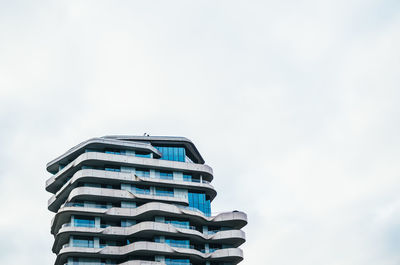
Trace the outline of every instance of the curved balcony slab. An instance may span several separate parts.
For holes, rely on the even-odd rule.
[[[217,192],[211,184],[205,183],[190,182],[177,180],[170,180],[155,178],[149,178],[136,176],[134,173],[124,172],[118,172],[90,169],[84,169],[76,172],[68,182],[49,199],[48,206],[57,209],[67,200],[69,192],[75,188],[78,181],[87,181],[96,180],[96,183],[101,183],[110,184],[117,183],[146,184],[161,185],[164,187],[169,187],[188,188],[206,191],[207,195],[209,195],[211,202],[216,196]]]
[[[70,235],[75,235],[98,236],[106,238],[120,238],[118,239],[134,236],[138,238],[143,238],[143,237],[151,239],[156,235],[179,236],[183,236],[195,243],[215,243],[228,244],[237,247],[245,242],[245,233],[240,230],[226,230],[217,232],[211,235],[203,233],[193,229],[176,227],[171,224],[150,221],[146,221],[127,227],[116,227],[110,226],[105,228],[87,227],[79,227],[67,226],[60,229],[56,235],[53,247],[53,252],[57,253],[63,245],[68,242]]]
[[[68,164],[68,162],[76,158],[80,153],[84,152],[84,149],[91,148],[101,147],[102,148],[106,147],[115,148],[120,148],[130,150],[134,150],[147,151],[153,153],[154,157],[160,158],[162,154],[154,147],[149,143],[129,141],[119,140],[114,139],[110,138],[92,138],[81,143],[73,147],[66,152],[62,155],[47,163],[46,168],[48,172],[54,172],[58,171],[58,164]]]
[[[63,223],[67,223],[70,219],[71,214],[98,216],[102,217],[105,216],[117,217],[130,219],[143,220],[151,218],[155,216],[168,216],[185,218],[200,225],[217,225],[231,227],[235,229],[240,229],[247,224],[247,216],[245,213],[237,211],[221,213],[214,216],[208,217],[201,213],[196,211],[181,208],[175,205],[158,202],[150,202],[136,208],[120,208],[116,207],[105,209],[82,207],[61,207],[52,222],[51,231],[54,234]]]
[[[168,145],[175,144],[182,144],[189,152],[186,154],[196,163],[204,164],[205,162],[200,153],[197,149],[193,142],[189,139],[185,137],[169,136],[143,136],[121,135],[111,135],[109,136],[104,136],[101,138],[111,139],[115,139],[127,141],[141,141],[150,142],[156,145],[170,144]]]
[[[147,200],[150,201],[162,201],[175,203],[179,203],[185,205],[189,204],[187,197],[179,197],[157,196],[158,195],[132,193],[131,191],[123,190],[102,188],[88,187],[79,187],[72,190],[68,195],[67,202],[70,202],[76,200],[84,200],[99,199],[106,200],[110,202],[114,201],[118,202],[122,200],[127,201]],[[48,208],[50,211],[57,212],[59,208],[55,206],[54,202],[50,199],[48,203]]]
[[[237,248],[218,249],[211,253],[203,253],[195,249],[172,247],[167,244],[143,241],[139,241],[128,245],[119,247],[109,246],[102,248],[92,248],[70,247],[65,247],[60,250],[56,260],[55,265],[60,265],[64,264],[68,257],[73,255],[75,257],[79,256],[86,257],[119,258],[137,254],[140,255],[144,253],[151,255],[169,255],[190,257],[191,260],[196,261],[223,261],[228,262],[232,261],[236,263],[243,260],[243,253],[241,249]]]
[[[204,164],[197,164],[174,161],[164,160],[158,159],[137,157],[131,156],[110,154],[95,152],[88,152],[80,155],[61,170],[46,181],[46,190],[50,192],[55,193],[64,185],[67,175],[73,175],[84,162],[102,165],[105,163],[112,164],[117,164],[123,166],[136,166],[148,168],[171,170],[186,172],[193,172],[201,174],[210,182],[213,178],[213,173],[212,168]]]

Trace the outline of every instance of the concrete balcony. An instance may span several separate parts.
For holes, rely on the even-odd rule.
[[[195,223],[199,225],[209,225],[213,226],[215,225],[233,227],[231,228],[240,229],[247,224],[247,215],[242,212],[236,211],[220,213],[214,216],[208,217],[199,212],[178,207],[178,206],[166,203],[156,202],[150,202],[136,208],[124,208],[114,207],[107,209],[101,208],[68,206],[60,208],[58,212],[52,221],[51,232],[54,234],[60,228],[62,224],[69,222],[71,214],[80,215],[84,215],[106,217],[108,216],[113,217],[141,220],[152,218],[155,216],[160,216],[183,217],[188,219],[191,223]]]
[[[98,166],[106,164],[113,164],[123,166],[129,166],[133,167],[136,166],[156,169],[198,173],[203,175],[206,181],[211,181],[213,178],[213,173],[212,168],[204,164],[198,164],[173,161],[149,158],[145,158],[123,155],[119,155],[94,152],[88,152],[80,155],[61,170],[46,181],[46,190],[52,193],[56,193],[65,183],[68,175],[71,176],[77,172],[83,164],[88,165]]]
[[[199,262],[204,261],[236,262],[237,263],[243,260],[243,253],[241,249],[237,248],[229,248],[216,250],[211,253],[204,253],[196,249],[188,248],[172,247],[165,243],[159,243],[144,241],[139,241],[128,245],[119,247],[111,246],[107,246],[100,248],[91,248],[73,247],[68,245],[61,249],[57,256],[55,265],[60,265],[64,264],[69,256],[80,257],[78,256],[87,257],[116,258],[124,257],[131,255],[143,253],[147,253],[149,255],[169,255],[190,257],[190,258]]]
[[[205,191],[210,197],[211,202],[217,194],[217,193],[212,185],[208,181],[202,180],[198,182],[196,181],[189,181],[170,179],[153,178],[136,176],[134,173],[122,172],[116,172],[103,170],[89,169],[83,169],[77,171],[69,181],[49,199],[49,207],[58,209],[66,200],[70,192],[76,187],[78,182],[91,181],[101,184],[118,184],[122,183],[141,184],[147,184],[157,186],[167,187],[188,188],[201,191]]]
[[[128,237],[133,236],[140,238],[148,238],[150,241],[155,235],[176,236],[184,237],[198,244],[211,243],[229,244],[236,248],[245,242],[245,233],[240,230],[231,230],[219,231],[213,234],[203,233],[194,229],[177,227],[171,224],[158,222],[146,221],[127,227],[116,227],[112,226],[104,227],[83,227],[81,226],[77,227],[69,225],[63,226],[58,232],[55,237],[55,240],[53,246],[53,252],[57,253],[61,249],[62,245],[68,242],[70,235],[76,235],[95,236],[101,238],[118,239],[122,240]]]
[[[67,198],[67,202],[71,202],[75,200],[100,201],[101,200],[110,202],[131,201],[161,201],[181,204],[184,205],[189,205],[188,198],[175,195],[171,196],[167,196],[160,194],[155,193],[145,194],[140,194],[140,192],[135,193],[131,191],[115,189],[100,188],[90,187],[79,187],[72,190]],[[62,204],[56,205],[57,200],[51,200],[47,203],[49,203],[48,208],[50,211],[57,212]]]

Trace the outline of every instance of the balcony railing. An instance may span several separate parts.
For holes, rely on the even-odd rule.
[[[180,243],[164,242],[167,244],[172,247],[185,248],[190,249],[194,249],[194,245],[184,244],[185,243]]]
[[[186,229],[197,230],[195,226],[193,226],[181,224],[169,222],[165,222],[168,224],[170,224],[178,228],[182,228]]]
[[[192,265],[192,263],[177,261],[165,261],[165,264],[168,265]]]
[[[66,202],[68,203],[63,203],[65,204],[61,207],[77,207],[92,208],[96,208],[107,209],[112,208],[112,206],[101,204],[94,204],[86,205],[82,203]]]
[[[67,227],[78,227],[95,228],[106,228],[110,226],[111,225],[102,224],[101,223],[99,227],[96,227],[96,225],[88,224],[79,224],[69,223],[65,223],[61,226],[62,228]]]
[[[213,248],[209,248],[208,250],[204,249],[201,249],[201,252],[204,253],[212,253],[216,251],[217,250],[219,249]]]
[[[183,178],[183,181],[188,182],[200,183],[211,184],[210,182],[202,179],[203,180],[198,179],[188,178]],[[172,177],[168,176],[155,176],[154,179],[171,180],[177,180]],[[150,175],[146,174],[147,175],[139,174],[135,174],[135,176],[140,177],[147,178],[151,178]]]
[[[212,214],[205,213],[198,209],[193,207],[180,205],[175,204],[173,204],[179,208],[185,209],[189,210],[194,211],[201,214],[205,216],[209,216]]]
[[[91,248],[94,248],[94,242],[90,242],[88,243],[82,243],[84,244],[78,243],[74,243],[70,244],[68,243],[63,245],[62,248],[73,247]]]
[[[200,183],[210,184],[210,182],[202,179],[200,180],[201,179],[187,178],[182,179],[187,182],[191,182]]]
[[[179,196],[175,195],[173,191],[166,191],[154,190],[156,191],[141,189],[132,189],[131,192],[135,194],[151,195],[154,196],[172,197],[179,198],[183,196]]]

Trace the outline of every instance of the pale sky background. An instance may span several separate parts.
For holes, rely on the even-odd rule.
[[[52,196],[43,189],[49,175],[45,170],[46,163],[87,138],[112,134],[180,135],[192,139],[215,174],[214,186],[219,193],[213,204],[214,211],[239,209],[248,213],[247,242],[242,246],[245,256],[244,265],[400,265],[400,0],[220,1],[161,1],[103,0],[36,1],[0,0],[0,214],[0,265],[52,265],[55,259],[51,249],[50,221],[54,213],[47,211],[47,200]]]

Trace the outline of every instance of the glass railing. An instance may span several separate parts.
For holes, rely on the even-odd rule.
[[[171,261],[165,260],[165,264],[168,265],[192,265],[192,263],[183,261]]]
[[[201,252],[204,253],[212,253],[216,251],[217,250],[219,249],[213,248],[209,248],[208,250],[204,249],[201,249]]]
[[[196,227],[194,226],[187,225],[183,224],[174,223],[170,222],[165,222],[165,223],[173,225],[174,227],[187,229],[194,230],[198,231]],[[219,230],[209,230],[205,232],[202,232],[203,234],[212,235],[217,233],[221,231]]]
[[[161,175],[157,178],[160,179],[169,180],[173,180],[173,176],[171,175]]]
[[[165,222],[168,224],[170,224],[174,226],[174,227],[187,229],[196,230],[196,228],[197,227],[193,226],[182,224],[170,222]]]
[[[104,151],[104,153],[109,154],[113,154],[119,155],[123,154],[119,151]]]
[[[156,196],[162,196],[171,197],[175,197],[174,194],[174,192],[172,191],[168,191],[156,190],[155,193]]]
[[[61,226],[62,228],[67,227],[82,227],[93,228],[97,228],[96,225],[88,224],[87,225],[83,224],[77,224],[69,223],[65,223]],[[110,226],[111,225],[101,224],[100,224],[99,228],[106,228]]]
[[[165,191],[155,190],[155,191],[140,189],[132,189],[131,192],[135,194],[151,195],[156,196],[173,197],[177,197],[178,199],[178,196],[175,196],[174,192],[172,191]]]
[[[111,206],[110,206],[102,204],[94,204],[86,205],[82,203],[77,203],[70,202],[66,203],[63,203],[65,204],[61,207],[78,207],[91,208],[95,208],[108,209],[113,207]]]
[[[81,242],[83,243],[78,242],[74,242],[71,244],[68,243],[63,245],[62,248],[73,247],[77,247],[90,248],[94,248],[94,242],[92,241],[88,241],[90,242]]]
[[[180,205],[176,204],[173,204],[179,208],[185,209],[189,210],[194,211],[208,217],[212,214],[205,213],[198,209],[193,207]]]
[[[102,169],[103,168],[95,168],[88,166],[82,166],[82,169],[93,169],[117,172],[129,173],[133,173],[131,172],[122,171],[120,168],[114,168],[106,167]],[[184,177],[182,180],[185,182],[210,184],[212,183],[208,181],[203,179],[191,178]],[[135,173],[134,173],[136,177],[148,178],[152,178],[150,177],[150,172],[146,171],[147,172],[140,171]],[[155,179],[167,180],[171,180],[182,181],[180,180],[174,179],[173,176],[165,176],[157,175],[153,177]],[[64,181],[67,182],[68,180]]]
[[[137,189],[133,189],[133,190],[132,192],[137,194],[152,195],[150,191],[151,190]]]
[[[212,184],[209,181],[197,179],[191,178],[183,178],[183,181],[188,182],[199,183]],[[161,176],[155,176],[154,179],[171,180],[177,180],[172,177],[174,176],[163,176],[159,175]],[[148,174],[145,175],[141,174],[137,174],[137,173],[135,174],[137,177],[150,178],[150,175]]]
[[[194,246],[192,245],[187,244],[183,243],[178,243],[168,242],[164,242],[167,244],[172,247],[185,248],[190,249],[194,249]]]
[[[91,248],[95,248],[94,246],[94,242],[90,242],[88,243],[74,243],[70,244],[68,243],[63,245],[62,248],[73,247]],[[99,248],[104,248],[110,245],[106,244],[99,244]]]
[[[73,243],[72,246],[75,247],[91,248],[94,248],[94,243],[92,240],[91,242],[85,243]]]
[[[107,171],[120,172],[121,172],[121,169],[117,168],[106,168],[103,170]]]

